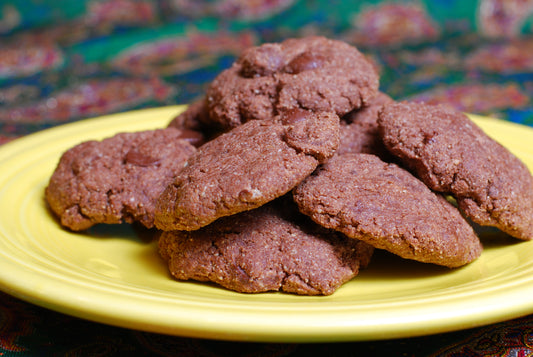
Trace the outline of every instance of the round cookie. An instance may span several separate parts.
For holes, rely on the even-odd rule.
[[[63,154],[45,190],[45,197],[51,209],[60,219],[62,225],[74,231],[84,230],[98,223],[106,223],[111,224],[125,222],[131,223],[137,221],[149,228],[153,227],[155,202],[163,190],[183,167],[187,158],[197,150],[186,141],[181,139],[183,131],[173,128],[131,133],[121,133],[101,141],[88,141],[77,145]]]
[[[218,75],[207,89],[206,96],[211,120],[222,127],[231,128],[253,119],[270,119],[284,110],[300,108],[317,111],[331,111],[341,116],[368,103],[377,94],[379,83],[378,73],[372,64],[357,49],[343,42],[322,37],[307,37],[299,39],[289,39],[279,43],[270,43],[245,50],[232,66]]]
[[[384,143],[390,152],[396,156],[433,190],[449,194],[455,197],[459,207],[471,220],[480,225],[494,226],[514,237],[525,240],[533,240],[533,179],[527,167],[508,150],[488,136],[465,115],[449,107],[416,103],[402,102],[385,106],[378,119],[379,129]]]
[[[378,126],[377,122],[378,114],[384,104],[393,103],[393,100],[387,95],[379,91],[369,105],[353,111],[347,114],[341,118],[340,143],[336,154],[342,154],[350,152],[355,153],[367,153],[374,154],[387,161],[391,161],[386,159],[390,156],[382,141],[378,131]]]
[[[271,203],[256,209],[220,219],[210,225],[195,231],[164,231],[159,241],[160,254],[168,264],[169,270],[174,277],[180,280],[210,281],[232,290],[247,293],[254,293],[270,291],[281,291],[304,295],[330,295],[340,286],[358,274],[359,269],[367,266],[374,248],[365,243],[322,228],[307,219],[288,219],[284,212]]]
[[[272,120],[266,121],[252,120],[202,145],[188,161],[187,165],[164,191],[158,201],[156,209],[156,226],[163,230],[194,230],[206,225],[221,217],[258,207],[289,191],[311,173],[322,162],[333,155],[339,143],[339,117],[332,113],[317,113],[301,110],[291,110]]]
[[[335,229],[352,238],[360,239],[378,248],[387,250],[404,258],[451,267],[461,266],[474,260],[481,254],[482,246],[471,226],[467,223],[458,210],[443,197],[433,192],[423,183],[408,172],[396,165],[383,162],[376,156],[368,154],[346,154],[335,156],[299,185],[293,192],[293,196],[301,212],[309,216],[316,222],[327,228]]]

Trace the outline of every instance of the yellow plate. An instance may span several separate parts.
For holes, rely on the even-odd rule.
[[[43,131],[15,141],[0,147],[0,289],[17,297],[47,308],[99,322],[147,331],[186,336],[231,340],[285,342],[369,340],[413,336],[467,328],[495,322],[533,313],[533,242],[521,242],[489,230],[481,234],[486,249],[477,261],[460,269],[453,270],[400,259],[385,253],[378,253],[368,269],[329,297],[307,297],[278,293],[269,293],[250,295],[235,293],[212,285],[172,280],[157,254],[155,244],[143,242],[128,225],[97,227],[88,234],[75,234],[62,229],[47,209],[42,193],[62,152],[82,141],[107,137],[121,131],[135,131],[165,126],[171,118],[184,108],[175,106],[131,112],[82,121]],[[475,121],[488,133],[510,149],[533,169],[533,129],[492,119],[475,117]]]

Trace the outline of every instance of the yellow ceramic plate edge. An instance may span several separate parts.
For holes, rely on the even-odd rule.
[[[533,251],[532,242],[509,242],[490,249],[476,262],[464,268],[447,272],[434,268],[410,280],[401,275],[397,281],[387,276],[390,272],[375,274],[371,267],[332,296],[324,297],[302,297],[276,293],[251,295],[239,294],[208,285],[174,282],[152,261],[148,266],[157,268],[142,279],[116,277],[112,259],[101,259],[89,249],[104,247],[109,248],[101,255],[113,253],[113,249],[129,249],[133,252],[149,251],[155,247],[110,237],[103,241],[92,241],[89,237],[65,233],[49,216],[42,201],[42,190],[61,152],[81,141],[106,137],[120,131],[131,131],[162,127],[184,107],[176,106],[117,114],[56,127],[19,139],[0,147],[0,289],[15,296],[44,307],[99,322],[147,331],[186,336],[234,340],[283,342],[366,340],[414,336],[460,329],[501,321],[533,312],[533,263],[528,262]],[[487,118],[473,116],[474,121],[523,159],[531,170],[533,163],[533,130],[519,125]],[[55,253],[52,249],[61,249],[62,242],[66,246],[80,244],[80,251]],[[76,266],[76,258],[69,258],[69,254],[87,260],[92,265]],[[393,296],[385,290],[381,298],[383,284],[391,286],[391,291],[407,291]],[[407,265],[407,270],[415,273],[422,265]],[[151,277],[158,281],[156,287],[149,286]],[[423,290],[417,291],[417,283],[425,284]],[[380,289],[373,289],[373,278],[381,279],[374,284]],[[358,287],[358,278],[367,290]],[[68,241],[62,241],[64,235],[70,236]],[[435,284],[435,292],[430,291],[431,284]]]

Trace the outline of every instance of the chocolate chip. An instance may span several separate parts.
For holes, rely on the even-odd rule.
[[[131,149],[126,155],[125,159],[125,163],[129,163],[133,165],[145,167],[157,164],[160,160],[144,154],[140,153],[134,149]]]
[[[423,136],[423,143],[426,144],[430,144],[434,142],[434,137],[438,135],[436,132],[431,132],[433,133],[424,133]]]
[[[309,116],[310,112],[306,110],[297,108],[293,108],[295,109],[290,109],[284,112],[281,116],[281,118],[282,124],[287,125],[294,125],[299,122],[306,120]]]
[[[239,60],[241,67],[241,74],[245,77],[250,78],[270,75],[276,72],[281,67],[282,61],[282,57],[280,51],[279,46],[271,45],[267,44],[255,50],[244,51]]]
[[[285,72],[293,74],[297,74],[306,71],[319,68],[326,62],[326,58],[321,54],[314,53],[308,52],[303,52],[294,58],[285,68]]]
[[[203,134],[197,131],[188,129],[180,129],[181,133],[179,134],[178,138],[186,141],[192,145],[196,147],[198,147],[202,145],[205,141]]]

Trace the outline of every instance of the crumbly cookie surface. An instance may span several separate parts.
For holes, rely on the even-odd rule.
[[[449,107],[415,103],[402,102],[385,106],[378,120],[379,128],[384,142],[390,152],[397,156],[410,168],[433,190],[453,195],[462,211],[475,222],[481,225],[494,226],[514,237],[525,240],[533,239],[533,179],[527,167],[508,150],[488,136],[465,115]]]
[[[207,89],[206,95],[211,120],[217,125],[224,127],[231,128],[253,119],[269,119],[288,109],[302,109],[333,112],[341,116],[368,103],[377,94],[379,83],[378,75],[373,65],[355,48],[343,42],[319,37],[307,37],[299,39],[289,39],[279,43],[270,43],[247,49],[230,68],[219,74]]]
[[[174,127],[178,129],[186,129],[197,130],[199,131],[202,127],[202,123],[206,121],[205,117],[208,115],[206,103],[204,98],[202,98],[193,102],[185,108],[182,112],[177,115],[169,122],[168,127]]]
[[[379,134],[377,121],[378,113],[385,104],[395,102],[388,96],[380,91],[371,101],[369,105],[363,107],[352,111],[341,118],[340,143],[336,154],[342,154],[350,152],[355,153],[367,153],[374,154],[384,159],[389,157],[389,153],[383,144]]]
[[[306,177],[322,162],[333,155],[339,143],[339,117],[333,113],[316,113],[299,109],[288,111],[272,120],[266,121],[252,120],[204,144],[188,161],[187,165],[164,191],[158,201],[156,211],[156,226],[163,230],[194,230],[206,225],[221,217],[258,207],[286,193]]]
[[[235,291],[249,293],[272,291],[282,291],[304,295],[330,295],[343,284],[358,274],[359,269],[368,265],[373,251],[371,246],[365,243],[319,227],[309,220],[296,219],[291,220],[271,203],[251,211],[243,212],[231,217],[226,217],[196,231],[164,231],[159,241],[160,254],[168,264],[169,270],[174,277],[180,280],[210,281]]]
[[[190,142],[193,146],[198,147],[205,143],[208,139],[206,134],[210,132],[206,127],[205,123],[208,115],[205,97],[192,103],[183,111],[174,117],[166,127],[172,127],[182,131],[182,138]]]
[[[335,156],[304,181],[292,192],[301,212],[309,216],[316,222],[327,228],[335,229],[350,237],[362,240],[378,248],[385,249],[404,258],[451,267],[457,267],[472,261],[479,256],[482,250],[481,243],[471,227],[460,214],[458,210],[443,197],[433,192],[423,183],[408,172],[396,165],[383,162],[376,156],[368,154],[346,154]]]
[[[105,223],[112,224],[124,222],[139,222],[149,228],[153,227],[155,203],[157,198],[172,179],[183,167],[187,158],[197,150],[186,141],[181,139],[182,131],[173,128],[132,133],[121,133],[101,141],[87,141],[67,150],[62,156],[45,190],[45,197],[51,209],[60,219],[62,225],[76,231],[86,229],[97,223]]]

